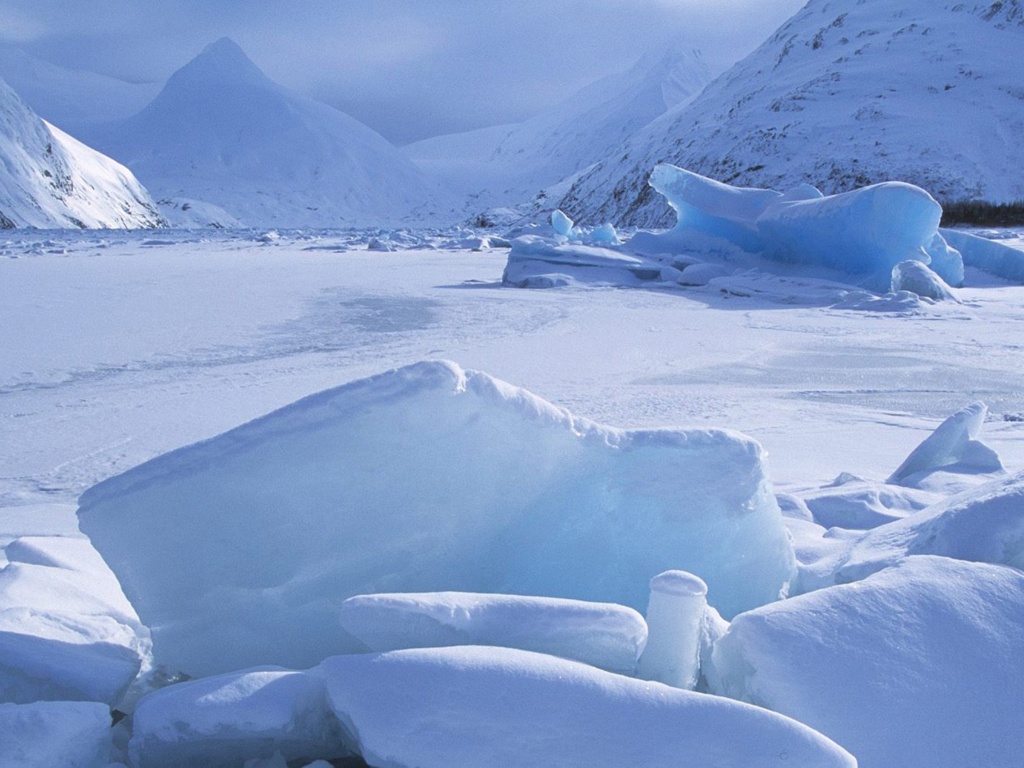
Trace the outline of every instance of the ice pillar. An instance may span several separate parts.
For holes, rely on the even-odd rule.
[[[707,585],[699,577],[684,571],[670,570],[651,578],[649,603],[646,618],[649,630],[647,644],[638,662],[637,677],[660,682],[679,688],[691,690],[695,688],[699,675],[700,641],[706,606]]]

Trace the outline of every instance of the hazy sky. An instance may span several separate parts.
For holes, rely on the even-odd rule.
[[[806,2],[802,0],[88,0],[0,0],[0,38],[62,66],[91,70],[133,81],[161,81],[218,37],[230,36],[275,80],[333,104],[375,128],[396,143],[491,124],[521,120],[604,75],[623,70],[651,48],[677,41],[702,50],[711,68],[717,71],[751,50]]]

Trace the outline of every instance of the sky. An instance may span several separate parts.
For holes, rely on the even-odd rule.
[[[62,66],[92,71],[135,82],[162,81],[216,38],[229,35],[272,79],[340,108],[399,144],[434,135],[524,120],[600,77],[624,70],[648,51],[672,44],[701,49],[713,71],[720,71],[758,45],[806,2],[799,0],[93,0],[0,0],[0,41]]]

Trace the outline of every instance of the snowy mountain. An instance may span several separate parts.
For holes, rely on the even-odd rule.
[[[125,118],[135,114],[154,98],[159,90],[158,83],[132,83],[89,71],[69,69],[38,58],[19,48],[0,46],[0,78],[4,79],[34,111],[46,120],[76,135],[80,135],[83,128],[92,124]]]
[[[158,198],[186,198],[216,204],[247,225],[306,226],[352,226],[417,221],[431,213],[442,212],[444,196],[406,157],[371,129],[339,111],[274,83],[230,39],[224,38],[208,46],[199,56],[172,75],[159,95],[136,116],[100,126],[88,134],[97,145],[129,166]]]
[[[470,197],[469,205],[477,210],[492,206],[515,204],[603,159],[636,131],[669,109],[694,98],[712,77],[699,52],[678,47],[647,55],[626,72],[603,78],[524,123],[432,138],[406,146],[403,150],[422,168],[437,177],[454,190]]]
[[[159,226],[161,218],[147,192],[126,168],[47,123],[32,111],[7,84],[0,80],[0,228],[27,227],[50,228],[130,228]]]
[[[1019,0],[992,2],[909,0],[896,6],[885,0],[813,0],[753,53],[713,82],[695,101],[667,113],[620,146],[570,191],[560,206],[579,220],[665,226],[675,221],[667,206],[647,185],[647,177],[658,162],[668,162],[731,184],[786,189],[807,181],[829,194],[884,180],[904,180],[923,187],[941,201],[969,199],[1003,202],[1024,198],[1024,142],[1024,89],[1016,63],[1024,46],[1024,4]]]

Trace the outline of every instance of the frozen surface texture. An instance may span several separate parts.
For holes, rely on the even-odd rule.
[[[277,754],[288,760],[338,757],[348,753],[337,722],[327,705],[325,686],[320,678],[275,667],[264,667],[200,679],[157,690],[141,699],[134,715],[133,734],[128,748],[134,768],[173,768],[196,765],[206,768],[234,768],[249,759],[268,759]]]
[[[26,106],[10,87],[0,80],[0,173],[0,229],[15,227],[61,228],[137,228],[154,227],[161,223],[161,218],[150,196],[128,169],[45,122]]]
[[[111,744],[111,719],[109,710],[104,704],[85,702],[38,702],[27,704],[0,703],[0,767],[9,768],[106,768],[110,762]]]
[[[729,616],[784,595],[796,564],[766,473],[760,446],[739,434],[713,430],[622,431],[581,420],[523,390],[449,363],[421,363],[317,394],[211,440],[166,455],[89,489],[80,499],[81,526],[118,575],[130,600],[152,631],[156,660],[194,675],[265,663],[308,667],[330,654],[360,647],[338,624],[337,611],[345,597],[373,592],[454,590],[556,596],[645,607],[650,576],[675,566],[691,570],[708,582],[710,603]]]
[[[1024,732],[1021,728],[1021,692],[1024,688],[1024,575],[1016,569],[935,557],[915,557],[863,581],[821,590],[749,612],[735,618],[725,636],[715,645],[713,691],[756,703],[800,720],[827,735],[856,755],[861,768],[889,768],[896,765],[935,768],[962,768],[969,765],[1006,766],[1016,765],[1024,749]]]
[[[379,655],[338,656],[324,661],[317,670],[327,681],[331,704],[348,731],[357,737],[360,752],[369,764],[389,768],[478,768],[483,765],[510,768],[544,765],[586,768],[641,765],[651,768],[680,766],[680,761],[720,768],[759,768],[766,766],[821,768],[852,768],[857,764],[850,755],[811,729],[772,712],[713,697],[606,673],[588,666],[543,655],[502,648],[460,647],[398,651]]]
[[[86,539],[80,537],[26,536],[14,540],[4,548],[8,564],[0,570],[0,700],[24,703],[41,700],[99,701],[116,706],[140,670],[149,649],[148,634],[125,597],[112,573]]]
[[[501,646],[549,654],[586,663],[613,672],[632,674],[647,637],[647,625],[636,611],[621,605],[539,597],[450,592],[360,595],[349,598],[341,606],[341,626],[373,651],[388,651],[408,648],[465,645]]]

